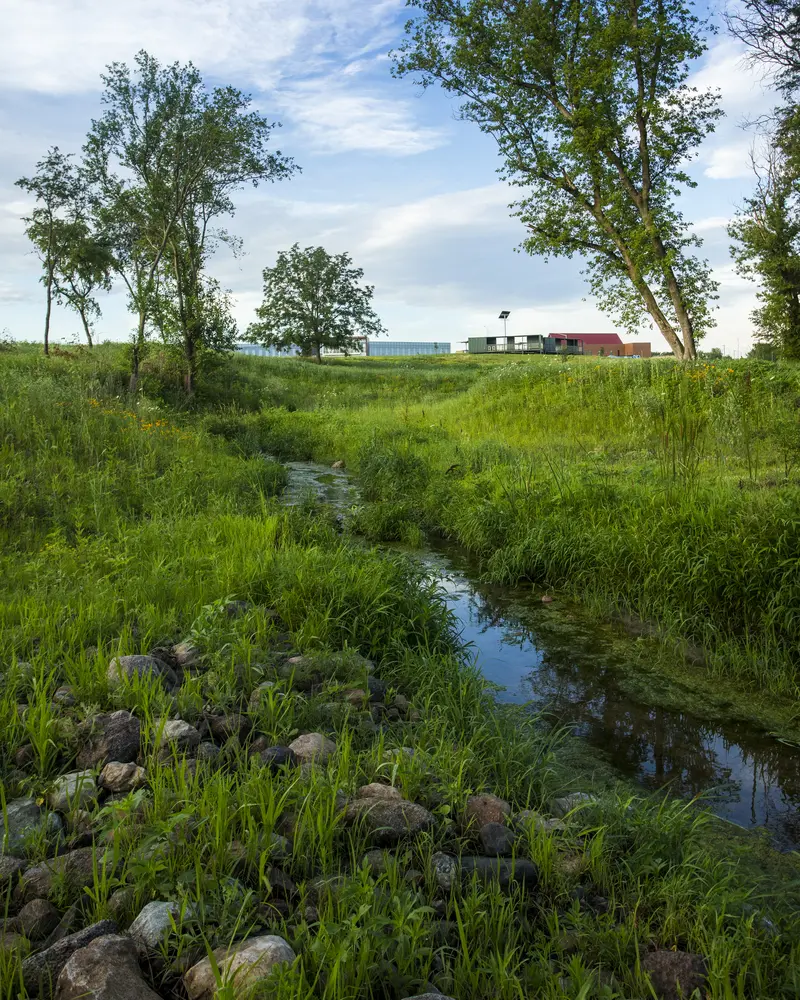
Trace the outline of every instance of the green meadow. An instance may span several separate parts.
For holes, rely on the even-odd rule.
[[[664,637],[701,652],[709,675],[796,699],[800,595],[800,370],[788,365],[476,359],[351,360],[327,364],[235,357],[201,373],[189,405],[166,357],[152,351],[130,396],[125,349],[108,345],[45,358],[25,346],[0,352],[0,731],[0,845],[0,999],[65,996],[68,942],[111,919],[122,933],[154,901],[175,907],[154,940],[138,939],[141,1000],[235,999],[399,1000],[438,991],[457,1000],[597,1000],[794,998],[800,995],[800,875],[795,856],[778,856],[756,837],[734,834],[695,805],[604,783],[571,766],[565,736],[519,707],[498,705],[463,647],[442,595],[411,557],[371,545],[395,540],[417,548],[434,532],[475,553],[490,580],[535,582],[585,601],[599,614],[627,614],[654,622]],[[313,500],[291,509],[281,505],[286,459],[310,458],[346,462],[363,499],[345,520]],[[228,960],[244,940],[278,936],[294,956],[262,975],[237,979]],[[106,727],[113,712],[138,734],[124,762],[127,784],[112,779]]]

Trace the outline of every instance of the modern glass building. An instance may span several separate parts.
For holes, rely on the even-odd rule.
[[[245,354],[250,355],[274,357],[279,357],[294,356],[298,349],[292,348],[283,351],[273,347],[266,348],[262,345],[246,343],[235,344],[236,351]]]
[[[411,342],[370,340],[368,344],[368,356],[403,356],[447,354],[451,353],[451,344],[446,342]]]

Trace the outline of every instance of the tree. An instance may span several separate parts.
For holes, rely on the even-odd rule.
[[[720,116],[717,93],[697,91],[686,84],[690,63],[706,49],[702,33],[707,27],[678,0],[490,0],[406,0],[422,14],[407,24],[407,37],[395,59],[395,75],[415,74],[424,88],[438,81],[446,91],[462,98],[461,115],[495,138],[504,161],[501,176],[526,192],[514,208],[530,233],[522,246],[531,254],[585,258],[591,287],[602,305],[633,333],[648,314],[679,358],[694,358],[696,341],[712,323],[709,302],[717,295],[708,264],[690,253],[699,243],[673,202],[681,187],[693,186],[685,164]]]
[[[93,324],[102,313],[94,294],[99,290],[110,291],[113,258],[103,236],[92,231],[88,220],[84,217],[78,217],[61,224],[60,242],[61,246],[53,278],[53,293],[57,303],[71,307],[80,317],[89,348],[93,346]]]
[[[232,193],[245,184],[288,177],[297,169],[289,158],[267,149],[275,125],[250,107],[252,98],[233,87],[207,89],[198,70],[192,64],[164,66],[145,52],[137,54],[134,72],[125,64],[113,63],[103,77],[105,112],[93,123],[84,149],[92,177],[99,190],[97,210],[105,228],[115,236],[117,272],[122,275],[138,319],[134,357],[138,357],[160,282],[171,281],[179,298],[180,335],[184,346],[187,390],[191,391],[198,343],[205,325],[195,307],[202,299],[202,271],[214,241],[224,238],[210,228],[215,217],[234,213]]]
[[[352,266],[352,260],[347,253],[331,255],[323,247],[307,247],[302,251],[297,243],[288,251],[279,252],[275,266],[263,271],[264,301],[256,311],[259,320],[248,328],[247,337],[249,341],[286,350],[294,346],[320,363],[322,347],[351,353],[358,349],[358,336],[380,335],[385,330],[371,306],[374,287],[360,285],[364,270]]]
[[[69,212],[74,207],[80,191],[81,180],[69,154],[63,153],[54,145],[36,165],[36,172],[32,177],[18,179],[15,184],[36,197],[36,204],[30,215],[23,218],[26,234],[32,243],[42,265],[43,273],[41,280],[46,290],[46,307],[44,333],[44,353],[49,355],[49,345],[52,305],[55,292],[55,277],[59,262],[69,242]]]
[[[751,63],[764,65],[775,74],[776,82],[781,92],[788,96],[797,90],[800,85],[800,8],[795,0],[741,0],[734,6],[729,7],[725,14],[726,24],[731,33],[748,47]]]
[[[772,352],[776,350],[786,359],[800,360],[800,171],[800,161],[793,151],[797,144],[793,122],[796,115],[785,116],[777,134],[773,136],[761,163],[753,158],[757,181],[754,194],[747,198],[727,230],[735,242],[731,249],[738,274],[760,281],[758,298],[761,304],[751,315],[759,337]]]

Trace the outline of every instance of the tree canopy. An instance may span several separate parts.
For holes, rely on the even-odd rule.
[[[319,361],[322,349],[327,348],[347,353],[358,351],[358,337],[378,335],[385,331],[371,306],[374,287],[360,284],[364,270],[352,266],[352,261],[348,253],[330,254],[322,247],[301,248],[295,243],[289,250],[279,252],[275,266],[263,269],[264,301],[256,311],[258,320],[248,328],[248,340],[283,350],[295,348]]]
[[[504,163],[501,174],[522,192],[515,208],[529,234],[523,245],[528,252],[546,256],[581,256],[586,262],[590,284],[602,305],[633,333],[649,316],[679,358],[695,357],[695,342],[712,324],[710,305],[717,291],[707,263],[692,254],[699,242],[674,204],[679,189],[693,185],[685,166],[720,115],[717,93],[696,90],[686,83],[690,65],[704,50],[706,25],[678,0],[406,0],[419,14],[407,24],[405,43],[395,57],[396,75],[413,75],[424,87],[436,82],[461,98],[461,114],[497,140]]]

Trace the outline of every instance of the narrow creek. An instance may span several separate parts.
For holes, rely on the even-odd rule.
[[[456,546],[432,544],[427,550],[414,552],[441,587],[486,680],[503,688],[496,697],[501,700],[528,704],[571,729],[597,751],[616,773],[649,789],[668,787],[673,793],[688,797],[699,795],[714,813],[745,828],[766,827],[775,847],[791,851],[800,848],[800,748],[783,742],[751,723],[699,711],[696,693],[650,673],[643,683],[642,659],[635,639],[581,616],[580,609],[558,600],[546,605],[529,588],[485,584],[471,558]],[[285,503],[296,504],[311,494],[342,511],[357,501],[356,489],[345,472],[309,462],[289,462]]]

